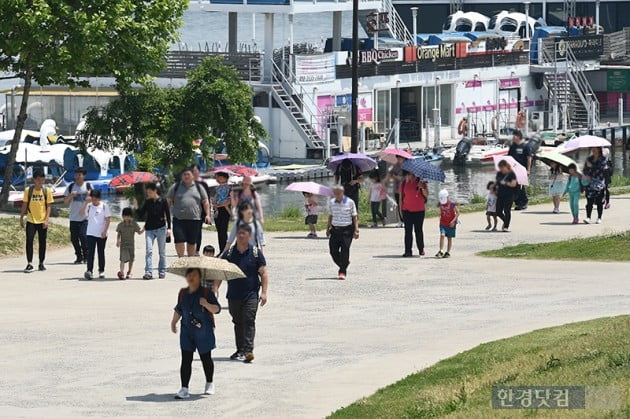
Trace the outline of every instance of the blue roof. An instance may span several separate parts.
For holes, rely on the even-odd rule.
[[[464,32],[455,32],[454,33],[450,33],[436,34],[430,35],[428,41],[428,45],[438,45],[444,42],[471,42],[470,38],[466,37]]]
[[[484,32],[478,31],[476,32],[464,33],[464,36],[468,38],[473,41],[476,41],[480,39],[493,38],[503,37],[504,35],[493,32]]]
[[[565,27],[557,26],[542,26],[536,28],[534,32],[534,37],[541,38],[552,36],[556,36],[567,35],[567,31]]]

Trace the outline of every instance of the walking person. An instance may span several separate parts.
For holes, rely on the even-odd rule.
[[[201,174],[201,167],[197,162],[191,166],[191,170],[193,174],[196,184],[200,185],[205,191],[209,201],[210,212],[208,214],[205,210],[205,208],[202,204],[201,208],[202,212],[201,213],[202,227],[207,215],[210,215],[211,220],[214,219],[214,209],[212,205],[210,190],[206,182],[202,179]],[[201,248],[202,240],[202,233],[203,227],[199,231],[196,244],[196,250],[195,255],[198,256]]]
[[[503,232],[508,232],[511,221],[511,209],[519,186],[515,174],[507,161],[501,160],[498,165],[499,170],[496,176],[497,194],[497,201],[496,205],[497,217],[502,220],[503,224],[502,229]]]
[[[597,211],[597,218],[596,223],[601,225],[605,202],[606,176],[608,170],[607,160],[603,155],[601,147],[594,147],[591,149],[592,153],[586,160],[583,172],[588,184],[585,191],[587,200],[586,209],[586,217],[583,222],[590,225],[593,208],[596,207]]]
[[[485,229],[487,231],[497,231],[497,194],[496,185],[494,181],[490,181],[487,185],[488,194],[486,198],[486,213],[487,225]]]
[[[35,170],[33,174],[33,186],[27,187],[24,191],[20,217],[20,226],[25,229],[26,235],[26,251],[27,265],[24,270],[25,273],[30,273],[34,271],[33,263],[34,243],[36,233],[38,237],[38,248],[39,258],[38,271],[45,271],[46,269],[44,264],[46,255],[47,235],[49,221],[51,210],[51,206],[54,202],[50,188],[44,187],[45,177],[43,171],[39,170]],[[24,221],[24,216],[28,217],[25,225]]]
[[[358,212],[359,204],[359,198],[360,186],[363,181],[363,178],[361,172],[356,165],[353,164],[352,160],[348,159],[344,159],[335,171],[334,179],[336,184],[341,184],[343,187],[345,196],[351,199],[354,203]]]
[[[116,245],[120,251],[120,269],[117,274],[118,279],[122,280],[131,278],[133,266],[135,259],[135,234],[143,234],[144,230],[139,225],[133,218],[133,213],[132,208],[128,207],[122,210],[122,216],[123,220],[118,224],[116,229],[117,235],[117,240]],[[125,265],[128,264],[128,269],[125,276]]]
[[[403,227],[403,223],[402,210],[400,206],[400,185],[404,179],[404,173],[403,175],[402,165],[406,159],[400,156],[396,156],[397,163],[393,165],[389,172],[389,178],[393,179],[394,198],[396,202],[397,206],[397,212],[399,220],[398,227]]]
[[[171,207],[171,211],[173,218],[173,232],[176,251],[178,257],[182,257],[185,255],[192,256],[196,255],[198,238],[204,222],[212,225],[210,205],[208,196],[205,190],[199,183],[195,182],[193,173],[191,168],[185,168],[181,174],[181,180],[173,185],[169,190],[167,194],[167,201]],[[202,217],[203,210],[206,215]]]
[[[259,303],[263,307],[267,302],[268,284],[268,277],[264,255],[257,247],[251,244],[252,227],[248,224],[244,223],[238,226],[236,245],[223,254],[222,258],[238,266],[246,276],[242,279],[228,281],[227,297],[229,310],[234,326],[236,350],[229,359],[250,363],[254,360],[254,342],[256,330],[256,317]],[[221,285],[221,281],[214,281],[217,292]]]
[[[359,226],[356,206],[353,200],[344,195],[344,187],[341,185],[335,185],[333,189],[334,198],[331,199],[329,205],[329,213],[327,231],[327,236],[329,239],[329,249],[332,259],[338,267],[338,279],[345,280],[347,273],[347,268],[350,263],[350,249],[353,239],[359,239]]]
[[[228,232],[232,211],[231,205],[232,201],[232,186],[228,184],[229,176],[228,172],[217,171],[215,174],[215,179],[218,184],[215,188],[212,198],[212,204],[214,208],[215,224],[217,232],[218,244],[218,249],[221,250],[225,248],[227,242]]]
[[[579,224],[579,201],[583,186],[587,184],[582,178],[582,177],[577,171],[577,166],[572,163],[568,167],[568,178],[563,195],[568,193],[571,213],[573,218],[572,220],[572,224]]]
[[[252,183],[252,178],[249,176],[244,176],[241,185],[241,189],[232,193],[232,205],[233,211],[236,211],[242,202],[247,202],[251,204],[254,210],[254,214],[257,220],[264,225],[263,210],[260,198],[256,192],[256,190]],[[233,214],[235,219],[237,218],[237,214]]]
[[[449,258],[451,255],[453,239],[456,237],[456,227],[460,213],[456,202],[450,200],[449,195],[447,190],[440,190],[438,197],[439,201],[438,206],[440,210],[439,231],[440,229],[439,250],[435,258]],[[445,237],[447,240],[447,247],[446,252],[443,253]]]
[[[262,251],[266,244],[262,225],[256,220],[254,208],[251,202],[246,201],[239,204],[237,218],[228,237],[226,245],[222,252],[227,252],[235,242],[237,238],[240,225],[249,225],[252,231],[250,238],[250,244],[255,247],[256,247]]]
[[[137,215],[145,219],[145,264],[143,280],[151,280],[153,277],[153,250],[154,242],[157,241],[159,259],[158,264],[158,277],[163,280],[166,276],[166,239],[171,237],[171,218],[169,206],[166,200],[159,195],[156,183],[150,183],[145,186],[146,194],[146,198],[142,207],[137,210]]]
[[[85,177],[87,173],[86,169],[82,167],[78,167],[75,171],[74,176],[74,181],[68,185],[64,193],[64,203],[69,205],[70,234],[71,242],[74,248],[76,258],[74,264],[87,263],[87,218],[81,215],[81,209],[88,195],[92,189],[91,183],[85,181]]]
[[[601,153],[606,160],[605,181],[605,204],[604,209],[609,209],[611,205],[610,204],[610,192],[609,187],[612,181],[613,169],[613,161],[610,157],[610,151],[608,148],[604,148]]]
[[[514,158],[520,164],[527,169],[528,176],[530,176],[533,159],[531,149],[524,143],[522,131],[518,130],[514,130],[512,144],[509,148],[508,155]],[[528,196],[524,185],[520,185],[517,190],[518,194],[515,198],[515,210],[523,210],[527,209],[528,203]]]
[[[304,204],[306,216],[305,219],[305,223],[309,228],[309,233],[306,238],[312,239],[317,238],[317,231],[316,227],[318,220],[319,208],[319,204],[315,195],[307,192],[303,192],[304,199]]]
[[[411,173],[403,171],[404,179],[401,183],[399,191],[400,195],[399,207],[402,209],[403,220],[405,232],[404,237],[404,243],[405,249],[403,257],[412,257],[413,253],[413,237],[415,233],[416,244],[418,248],[420,256],[425,256],[424,246],[423,225],[425,214],[428,191],[426,182],[420,180]]]
[[[383,184],[377,171],[373,171],[369,177],[371,182],[370,185],[370,193],[369,197],[372,216],[372,228],[377,228],[377,222],[380,221],[384,227],[385,225],[385,218],[381,212],[380,212],[383,193],[386,187]]]
[[[105,278],[105,247],[111,219],[111,214],[109,206],[105,203],[101,201],[101,192],[95,189],[90,192],[90,197],[85,201],[81,210],[82,214],[87,217],[88,224],[87,229],[87,244],[88,248],[87,269],[84,275],[85,279],[89,280],[93,279],[93,271],[96,252],[98,251],[98,277],[101,279]]]
[[[550,175],[549,179],[551,182],[549,186],[549,192],[552,197],[553,202],[554,206],[553,213],[557,215],[560,211],[561,196],[565,189],[562,169],[560,165],[555,162],[551,162],[550,167]]]
[[[181,388],[174,397],[181,400],[190,398],[189,387],[190,380],[192,373],[192,363],[195,350],[199,353],[205,375],[205,381],[204,394],[212,395],[216,392],[213,379],[214,371],[214,364],[210,353],[216,347],[212,315],[220,313],[221,307],[212,291],[201,286],[202,277],[201,270],[196,268],[189,268],[186,272],[188,287],[180,289],[171,324],[171,331],[177,334],[177,323],[180,322],[180,337],[181,363],[180,370]]]

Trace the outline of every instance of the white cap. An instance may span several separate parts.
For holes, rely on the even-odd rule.
[[[440,190],[438,195],[439,201],[442,204],[446,204],[448,201],[449,192],[445,189],[441,190]]]

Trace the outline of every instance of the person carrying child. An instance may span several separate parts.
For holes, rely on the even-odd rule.
[[[487,231],[497,231],[497,218],[498,220],[496,209],[497,200],[496,187],[496,182],[490,181],[487,185],[488,194],[486,198],[486,213],[487,225],[485,229]]]
[[[135,242],[134,237],[135,233],[139,234],[143,234],[144,230],[139,225],[133,218],[133,213],[131,208],[128,207],[123,209],[122,214],[123,221],[118,224],[116,229],[117,235],[117,240],[116,245],[120,250],[120,271],[117,273],[118,279],[122,280],[131,278],[131,273],[135,257]],[[128,269],[126,275],[124,274],[125,270],[125,264],[128,264]]]
[[[370,204],[373,222],[371,226],[373,228],[377,228],[377,221],[381,221],[382,225],[385,226],[385,219],[383,215],[380,210],[381,208],[381,203],[383,199],[383,192],[386,188],[380,178],[378,171],[374,170],[369,176],[371,182],[370,187]]]
[[[441,190],[439,193],[439,202],[438,206],[440,210],[440,234],[439,251],[436,255],[437,258],[449,258],[452,247],[452,241],[456,234],[456,226],[460,213],[455,202],[449,199],[449,195],[447,190]],[[447,239],[447,251],[443,254],[444,242],[445,236]]]
[[[573,217],[572,224],[579,224],[579,201],[583,188],[587,183],[578,172],[575,164],[571,163],[568,167],[568,173],[569,177],[564,190],[563,195],[568,194],[571,213]]]
[[[319,205],[316,197],[312,193],[302,192],[305,199],[304,204],[306,215],[305,221],[305,225],[309,225],[309,233],[306,238],[318,238],[317,234],[316,225],[318,221]]]

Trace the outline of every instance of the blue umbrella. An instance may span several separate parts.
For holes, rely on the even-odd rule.
[[[352,153],[343,153],[335,156],[331,158],[327,166],[330,171],[335,171],[340,164],[346,159],[351,161],[353,165],[357,167],[361,172],[367,172],[377,167],[377,162],[373,159],[364,154]]]
[[[421,159],[409,159],[404,162],[401,166],[402,170],[409,172],[420,179],[425,180],[444,182],[445,180],[445,173],[439,168]]]

